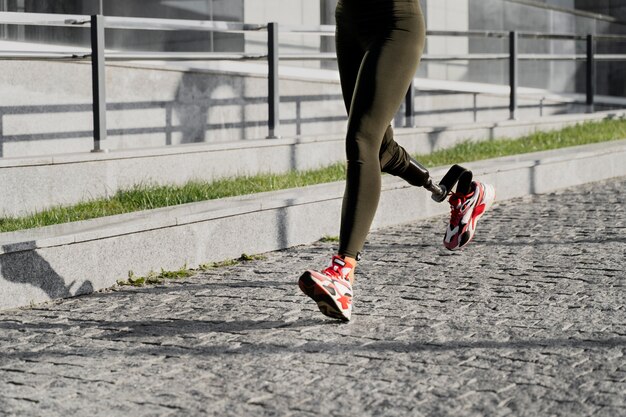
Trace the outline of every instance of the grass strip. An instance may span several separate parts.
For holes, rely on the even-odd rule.
[[[200,271],[205,272],[214,269],[238,265],[244,262],[248,262],[267,259],[265,255],[250,255],[243,253],[238,259],[231,259],[219,262],[213,262],[201,265],[196,269],[188,268],[186,264],[177,270],[171,271],[161,270],[160,274],[154,271],[149,272],[146,276],[136,276],[133,271],[128,271],[128,278],[125,280],[118,280],[117,283],[120,286],[127,286],[142,287],[149,284],[160,284],[167,280],[173,280],[185,278],[193,276]]]
[[[294,171],[283,174],[266,174],[217,180],[212,182],[193,181],[181,186],[139,184],[129,189],[119,191],[109,198],[95,199],[70,206],[58,206],[23,217],[10,217],[0,218],[0,232],[6,232],[90,219],[143,210],[241,195],[299,187],[341,180],[345,178],[345,163],[339,163],[321,169],[306,171]],[[479,142],[465,141],[451,148],[437,151],[427,155],[416,155],[416,159],[428,167],[446,165],[505,156],[622,139],[626,137],[626,119],[615,119],[580,124],[559,130],[544,132],[538,132],[516,139],[501,139]]]

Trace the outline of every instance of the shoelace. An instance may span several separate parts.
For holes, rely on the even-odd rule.
[[[336,279],[340,279],[344,281],[349,282],[348,276],[347,275],[344,277],[339,270],[339,266],[329,266],[322,272],[326,275]]]
[[[462,216],[461,207],[464,201],[463,195],[457,193],[453,193],[449,199],[450,209],[451,210],[450,217],[450,224],[454,226],[458,224]]]
[[[323,273],[328,276],[347,281],[349,281],[348,276],[349,275],[343,276],[340,269],[344,268],[340,265],[341,264],[335,263],[335,258],[333,258],[333,259],[330,266],[323,270]],[[349,265],[345,265],[348,266],[349,268]]]
[[[450,225],[456,226],[460,221],[463,216],[463,212],[462,208],[465,201],[473,195],[473,192],[466,195],[459,193],[452,193],[449,199],[449,203],[451,208],[451,212]]]

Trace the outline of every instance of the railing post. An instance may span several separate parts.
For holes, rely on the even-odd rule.
[[[105,60],[104,54],[105,46],[105,42],[104,19],[102,15],[91,15],[91,45],[92,51],[91,55],[92,71],[93,128],[94,140],[94,147],[92,152],[102,152],[101,142],[105,140],[107,135],[106,123],[106,119]]]
[[[268,139],[279,138],[279,129],[280,125],[279,114],[280,97],[279,90],[279,56],[278,33],[278,23],[272,22],[268,24],[267,32],[268,30],[268,132]]]
[[[406,93],[405,100],[405,127],[415,127],[414,120],[414,108],[415,90],[414,85],[412,80]]]
[[[515,120],[517,115],[517,96],[518,74],[518,35],[516,31],[511,31],[509,35],[509,73],[510,95],[510,102],[509,106],[510,114],[510,120]]]
[[[595,60],[595,44],[594,39],[592,34],[588,34],[586,40],[586,49],[587,53],[586,62],[586,97],[587,113],[594,113],[594,99],[596,87]]]

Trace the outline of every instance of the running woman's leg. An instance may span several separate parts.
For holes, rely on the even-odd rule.
[[[381,170],[392,175],[402,178],[412,185],[417,186],[425,186],[430,179],[430,175],[426,168],[410,156],[408,152],[393,139],[393,129],[389,125],[385,133],[379,154]]]
[[[381,179],[380,174],[381,170],[380,151],[384,136],[395,113],[399,107],[416,70],[424,46],[425,26],[417,0],[392,0],[384,2],[374,2],[366,1],[367,5],[353,0],[343,0],[344,5],[349,2],[351,7],[372,7],[367,13],[357,12],[357,18],[350,17],[347,30],[357,30],[356,37],[366,46],[352,93],[344,90],[344,95],[350,97],[349,119],[346,140],[346,151],[348,160],[346,189],[343,202],[339,253],[355,259],[361,251],[376,211],[380,195]],[[349,49],[341,44],[343,38],[339,36],[337,52],[339,57]],[[340,59],[340,72],[343,81],[344,73],[353,74],[350,69],[342,68]],[[338,14],[338,31],[341,36],[342,26],[341,18]],[[384,7],[380,11],[375,7]]]
[[[352,305],[352,274],[376,210],[380,193],[381,169],[380,153],[385,131],[402,100],[415,71],[423,48],[425,27],[417,0],[340,0],[337,7],[337,50],[342,89],[349,118],[346,146],[348,161],[347,185],[344,197],[339,255],[332,258],[331,265],[320,273],[312,270],[305,271],[299,279],[299,285],[303,292],[316,302],[321,312],[328,316],[350,321]]]
[[[385,132],[379,153],[381,171],[389,173],[398,176],[408,167],[410,158],[409,153],[394,140],[394,133],[390,124]]]

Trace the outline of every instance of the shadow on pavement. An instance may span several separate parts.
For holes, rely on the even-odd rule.
[[[309,353],[356,354],[396,352],[403,353],[475,350],[473,349],[496,350],[569,349],[620,348],[626,347],[626,338],[618,337],[597,340],[565,338],[496,341],[488,340],[435,342],[413,341],[372,341],[370,337],[361,342],[346,342],[314,342],[302,340],[300,345],[293,336],[303,328],[325,326],[344,326],[335,321],[315,319],[308,319],[292,321],[278,320],[205,321],[184,319],[166,320],[106,321],[71,319],[61,323],[26,323],[15,321],[0,321],[0,330],[16,330],[48,334],[52,332],[58,335],[60,330],[75,333],[94,334],[94,330],[101,330],[102,334],[90,337],[92,347],[75,347],[81,355],[96,355],[103,358],[107,353],[116,354],[109,343],[97,346],[98,342],[122,342],[125,356],[139,354],[168,356],[187,355],[213,356],[239,354],[281,355],[291,353]],[[72,349],[65,348],[36,351],[16,351],[3,353],[3,359],[27,359],[73,355]],[[171,338],[211,333],[229,333],[241,335],[241,339],[231,342],[206,343],[208,339],[197,339],[197,344],[187,339],[186,345],[175,345],[180,340]],[[257,336],[257,332],[271,331],[286,330],[277,343],[257,342],[245,336]]]
[[[339,343],[305,342],[298,345],[291,336],[291,332],[275,343],[255,343],[253,339],[244,339],[247,332],[282,329],[291,330],[320,325],[337,325],[336,321],[300,320],[295,322],[246,320],[227,322],[196,321],[192,320],[154,321],[78,321],[72,320],[67,324],[42,323],[34,324],[0,322],[0,329],[25,329],[46,333],[52,330],[75,328],[78,324],[83,328],[109,330],[113,332],[91,338],[90,347],[75,348],[71,350],[61,348],[36,351],[9,351],[3,353],[4,359],[19,359],[24,360],[49,357],[65,357],[69,355],[96,355],[103,358],[108,354],[119,354],[118,349],[111,349],[110,342],[123,342],[124,355],[190,356],[189,355],[211,356],[228,355],[282,355],[292,353],[363,354],[372,353],[401,353],[459,351],[479,349],[492,350],[574,349],[606,349],[626,347],[626,338],[619,337],[595,340],[569,339],[562,338],[557,339],[518,340],[502,341],[480,340],[468,342],[455,341],[438,343],[428,342],[371,341],[368,337],[365,342]],[[181,345],[173,344],[171,339],[162,345],[160,338],[193,334],[208,334],[213,332],[241,334],[243,339],[231,342],[207,343],[198,339],[199,344]],[[102,346],[97,346],[98,341],[108,342]]]
[[[597,239],[586,239],[566,241],[550,241],[542,240],[520,241],[489,241],[475,242],[482,245],[489,246],[536,246],[540,245],[561,246],[569,246],[577,244],[595,244],[618,243],[626,243],[626,238],[599,238]]]

